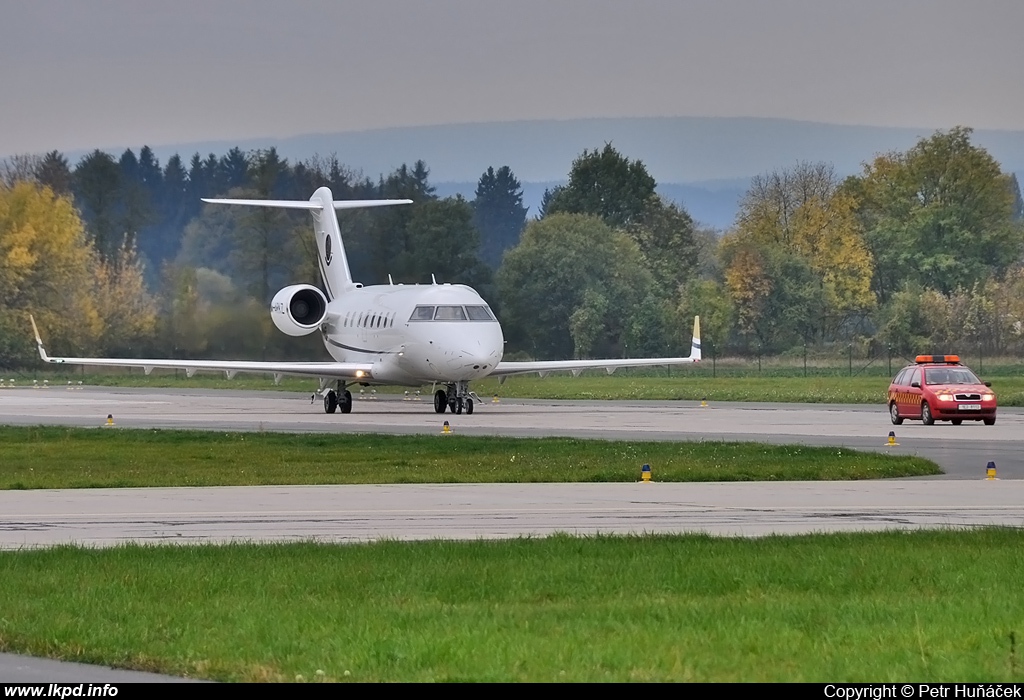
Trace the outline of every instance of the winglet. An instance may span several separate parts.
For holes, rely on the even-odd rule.
[[[36,324],[32,315],[30,313],[30,320],[33,330],[38,351],[41,358],[44,362],[50,362],[50,359],[47,355]]]
[[[699,315],[695,316],[690,356],[695,362],[702,360],[702,355],[700,333],[700,328]]]

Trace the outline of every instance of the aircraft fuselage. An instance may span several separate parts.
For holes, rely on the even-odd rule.
[[[377,285],[358,288],[340,295],[328,303],[327,317],[321,327],[324,343],[331,356],[339,362],[364,362],[373,364],[372,376],[368,381],[417,386],[431,382],[469,381],[487,376],[502,359],[504,340],[500,325],[478,293],[466,285],[437,284],[433,285]]]

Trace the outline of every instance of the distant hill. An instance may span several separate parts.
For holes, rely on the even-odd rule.
[[[194,152],[222,154],[236,145],[244,150],[276,147],[282,156],[299,161],[314,155],[336,154],[342,163],[374,179],[404,163],[424,160],[439,191],[459,191],[470,199],[480,174],[489,166],[508,165],[523,184],[526,202],[534,215],[545,187],[565,180],[574,159],[585,149],[601,148],[608,141],[630,159],[640,159],[660,184],[662,193],[683,203],[696,220],[722,228],[731,223],[736,201],[751,176],[805,161],[830,161],[841,176],[860,172],[862,164],[882,152],[907,149],[934,130],[825,124],[780,119],[675,117],[671,118],[642,118],[521,121],[397,128],[291,137],[161,145],[149,144],[162,162],[175,152],[187,160]],[[1024,174],[1024,131],[978,130],[973,141],[988,150],[1006,170]],[[84,153],[68,153],[74,163]],[[105,149],[116,154],[126,147]]]
[[[659,194],[683,206],[695,221],[701,224],[724,230],[731,226],[735,219],[738,203],[748,186],[748,179],[724,181],[711,181],[707,183],[683,184],[679,183],[658,183]],[[523,202],[529,208],[528,217],[534,217],[538,215],[544,191],[560,184],[565,184],[565,180],[542,182],[523,182]],[[460,194],[468,200],[474,199],[477,181],[434,183],[437,196],[444,197]]]

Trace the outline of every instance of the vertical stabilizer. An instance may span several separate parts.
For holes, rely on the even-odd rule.
[[[319,268],[328,300],[357,287],[352,278],[335,210],[378,207],[413,203],[408,199],[350,200],[334,201],[331,189],[322,186],[314,192],[310,200],[256,200],[203,198],[202,201],[210,203],[309,210],[313,217]]]
[[[355,284],[352,278],[334,206],[332,191],[326,187],[321,187],[314,192],[310,201],[320,204],[319,208],[311,209],[318,254],[318,264],[328,300],[355,288]]]
[[[697,362],[702,359],[701,339],[700,328],[699,315],[695,316],[692,339],[690,358]]]

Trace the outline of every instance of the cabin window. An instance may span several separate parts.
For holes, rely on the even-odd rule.
[[[492,321],[496,320],[489,308],[486,306],[466,306],[465,308],[470,321]]]
[[[435,307],[433,306],[416,306],[409,321],[429,321],[433,319]]]
[[[438,306],[435,314],[434,319],[440,321],[462,321],[467,320],[466,314],[462,306]]]

